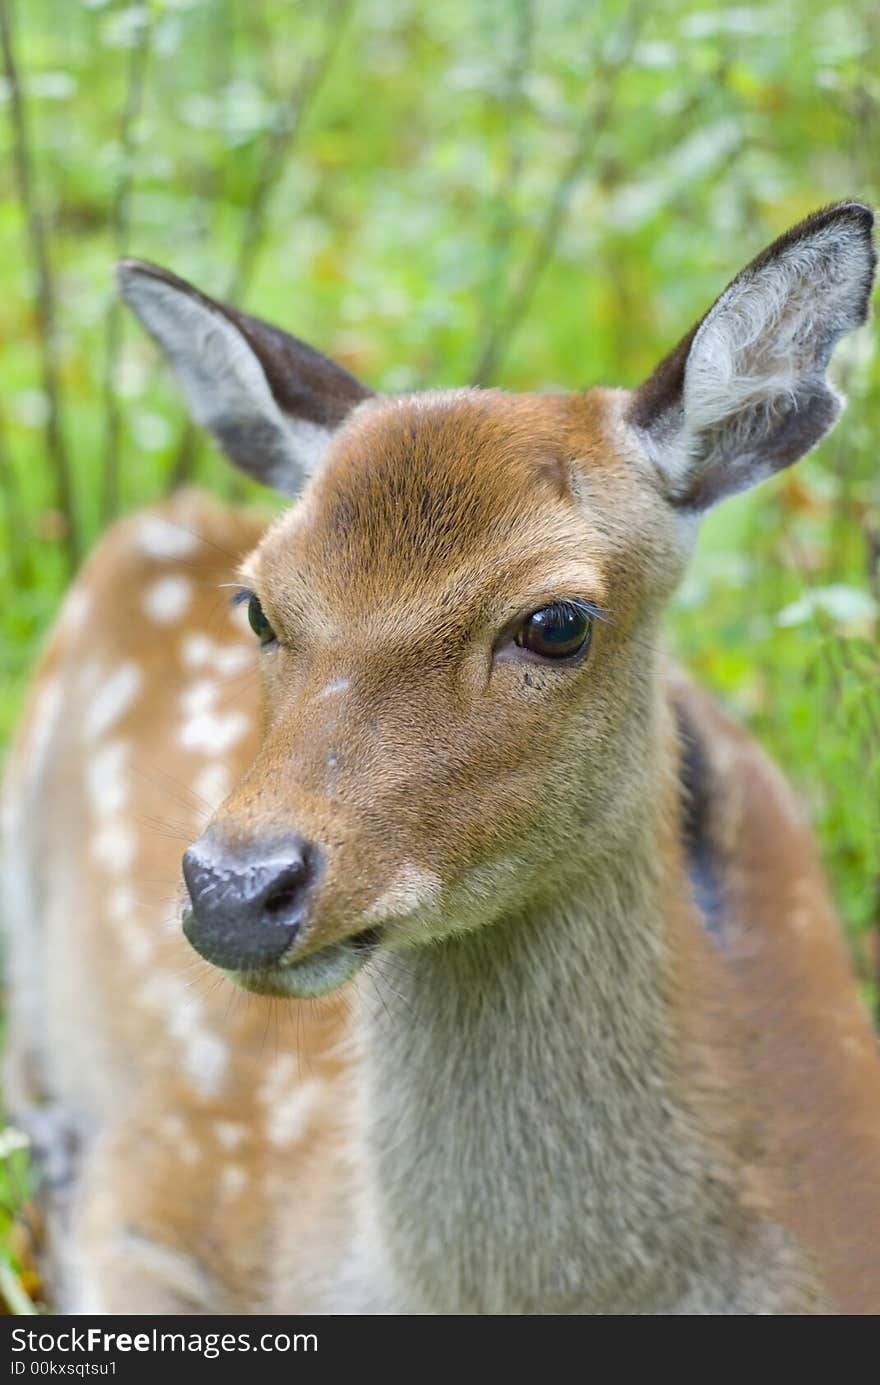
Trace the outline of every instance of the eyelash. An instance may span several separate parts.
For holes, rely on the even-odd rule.
[[[500,646],[525,621],[536,612],[550,608],[563,612],[574,611],[593,621],[608,624],[612,623],[607,610],[584,598],[574,597],[559,597],[536,601],[528,610],[520,613],[506,624],[496,640],[496,647]]]
[[[606,611],[594,603],[583,598],[574,598],[568,597],[546,602],[546,607],[556,607],[564,611],[568,609],[576,611],[593,621],[605,623],[610,623],[610,619]],[[237,607],[251,600],[256,594],[249,589],[241,588],[231,596],[230,603],[233,607]],[[539,605],[533,609],[542,609]]]
[[[557,607],[563,610],[571,609],[587,617],[592,620],[604,623],[609,623],[609,618],[607,612],[593,603],[583,598],[569,598],[559,598],[554,601],[547,601],[546,607]],[[538,605],[535,610],[542,608]]]

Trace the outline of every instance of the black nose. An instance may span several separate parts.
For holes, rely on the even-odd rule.
[[[295,834],[267,842],[256,841],[231,847],[208,833],[184,853],[183,871],[192,907],[184,913],[183,931],[194,948],[211,963],[233,971],[261,968],[279,960],[295,941],[305,914],[307,890],[317,872],[320,857],[316,848]]]

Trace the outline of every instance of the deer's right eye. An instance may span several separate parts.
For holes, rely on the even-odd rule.
[[[252,629],[259,639],[262,646],[275,641],[276,637],[270,624],[263,611],[260,601],[255,594],[251,594],[248,603],[248,619]]]

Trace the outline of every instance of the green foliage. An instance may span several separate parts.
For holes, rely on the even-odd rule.
[[[182,407],[151,346],[132,322],[113,321],[110,263],[121,249],[161,261],[215,293],[237,290],[239,301],[329,351],[380,390],[460,384],[479,376],[514,389],[640,380],[753,252],[812,208],[847,195],[877,201],[880,83],[875,69],[880,13],[873,0],[825,6],[802,0],[741,4],[584,0],[443,0],[338,0],[335,4],[278,0],[17,0],[14,31],[37,193],[45,215],[54,276],[64,431],[72,461],[79,531],[87,547],[101,530],[110,392],[120,401],[120,508],[158,496],[180,456]],[[795,472],[712,515],[671,622],[671,641],[686,663],[751,724],[803,793],[813,815],[864,980],[880,918],[880,659],[878,655],[880,480],[872,440],[880,424],[880,374],[870,329],[838,355],[851,409],[829,442]],[[31,663],[67,581],[47,448],[33,249],[13,175],[9,84],[0,84],[0,338],[3,345],[0,465],[5,457],[0,739],[11,730]],[[238,485],[206,443],[196,442],[194,475],[219,493]]]
[[[31,1175],[26,1155],[27,1142],[20,1132],[10,1127],[0,1128],[0,1304],[5,1303],[10,1313],[23,1314],[36,1312],[30,1295],[39,1293],[39,1282],[31,1267],[23,1263],[20,1248],[22,1235],[26,1233],[29,1214],[28,1208],[31,1191]]]

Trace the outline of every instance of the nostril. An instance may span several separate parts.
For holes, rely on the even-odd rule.
[[[258,840],[231,846],[209,835],[189,849],[184,857],[183,871],[192,906],[183,914],[184,933],[195,948],[208,960],[227,969],[240,970],[260,968],[274,963],[293,945],[302,927],[307,910],[309,889],[320,867],[320,853],[313,845],[295,836],[267,842]]]
[[[304,864],[286,870],[272,885],[264,900],[263,907],[266,914],[273,917],[287,913],[299,903],[306,877],[306,871]]]
[[[196,848],[191,847],[184,853],[182,865],[184,880],[191,899],[195,896],[199,884],[200,862]]]

